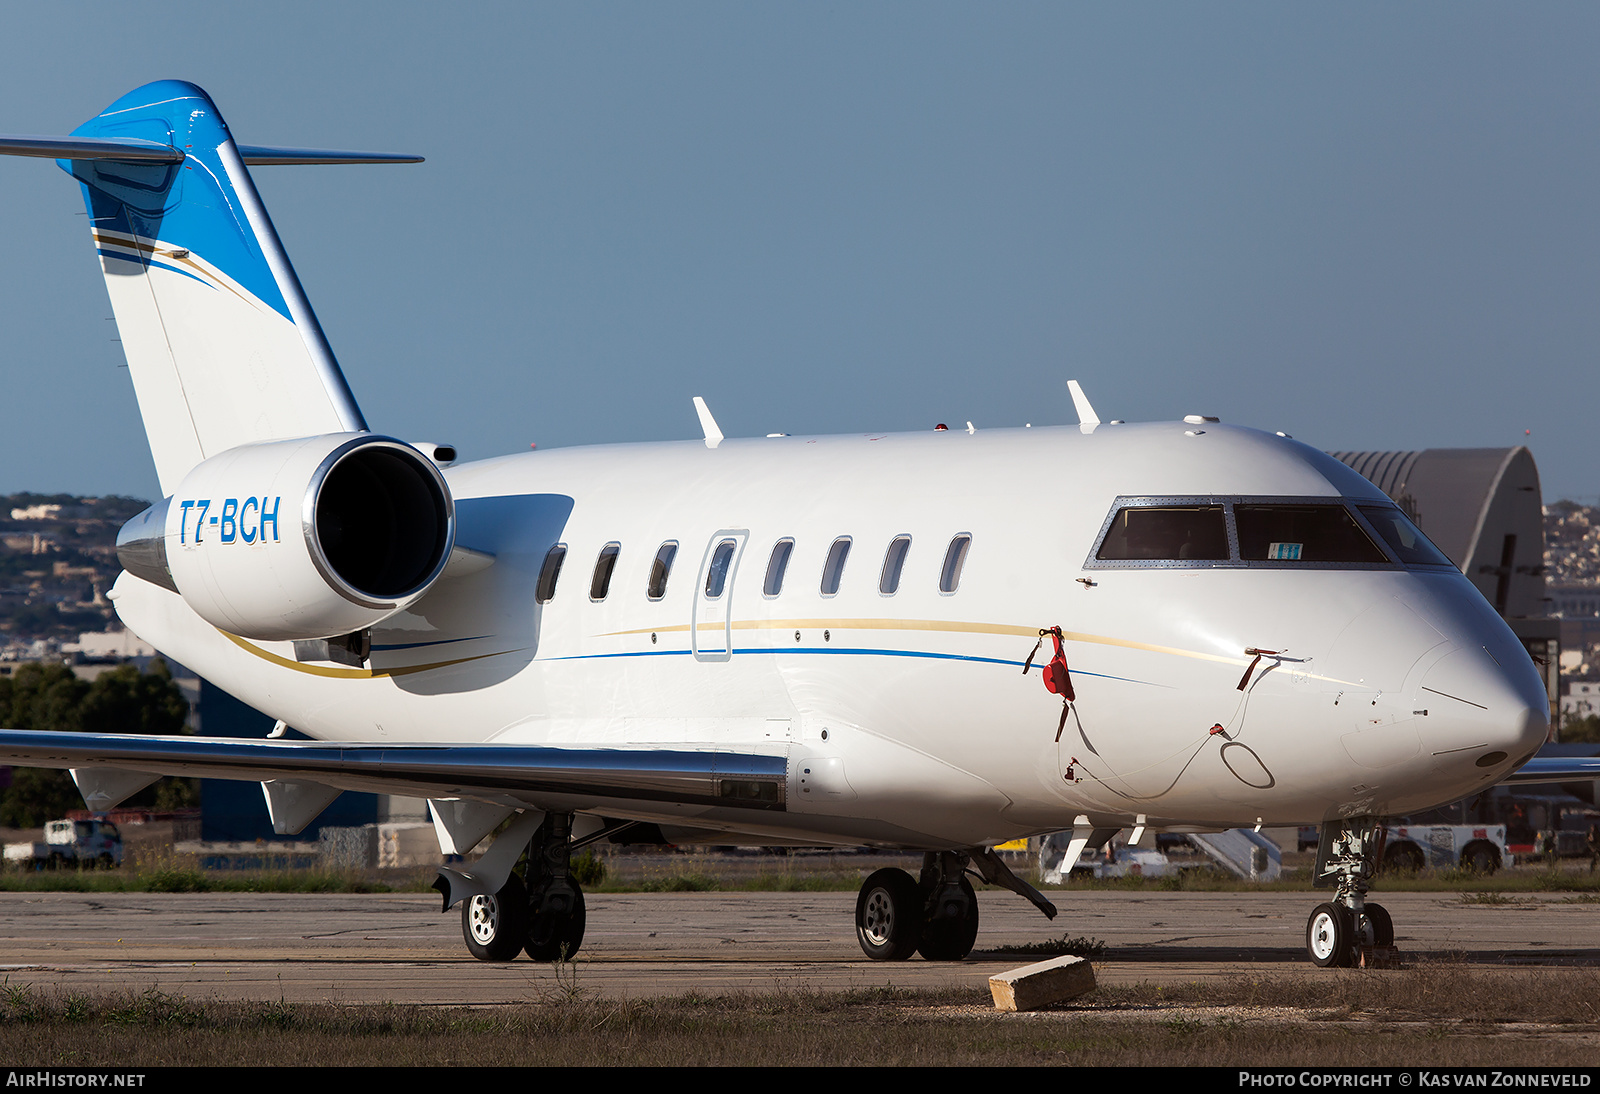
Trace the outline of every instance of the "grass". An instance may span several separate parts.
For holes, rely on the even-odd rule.
[[[352,868],[294,867],[287,862],[262,869],[234,870],[201,870],[197,856],[176,854],[168,850],[139,850],[132,852],[122,868],[106,870],[78,868],[39,871],[11,868],[0,870],[0,891],[133,892],[257,892],[306,893],[429,892],[435,871],[431,868],[387,872],[380,879],[371,872]]]
[[[911,990],[890,987],[837,992],[795,990],[630,1000],[604,999],[583,991],[581,960],[527,1003],[492,1008],[221,1002],[153,991],[124,996],[0,985],[0,1055],[12,1066],[114,1066],[123,1070],[172,1065],[426,1066],[473,1065],[943,1065],[1383,1066],[1592,1065],[1600,975],[1596,970],[1485,970],[1445,963],[1392,972],[1343,971],[1315,977],[1259,978],[1106,988],[1050,1012],[998,1015],[981,987]]]
[[[1000,947],[997,953],[1050,956],[1068,955],[1089,958],[1097,958],[1103,955],[1107,947],[1106,941],[1083,936],[1070,936],[1065,934],[1060,938]]]

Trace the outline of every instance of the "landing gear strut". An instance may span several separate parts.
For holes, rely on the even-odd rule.
[[[918,887],[924,899],[924,920],[918,950],[927,961],[958,961],[966,957],[973,948],[979,924],[979,912],[974,890],[965,875],[968,856],[955,852],[929,853],[925,855]]]
[[[1379,818],[1359,817],[1324,824],[1314,875],[1315,887],[1337,886],[1332,901],[1316,906],[1308,920],[1306,934],[1308,955],[1318,967],[1348,967],[1364,963],[1368,951],[1391,949],[1394,943],[1394,931],[1391,917],[1381,905],[1369,903],[1364,899],[1375,869]]]
[[[531,960],[545,963],[572,958],[581,946],[586,924],[586,911],[581,887],[569,874],[572,813],[551,813],[546,816],[530,847],[528,866],[528,914],[525,948]]]

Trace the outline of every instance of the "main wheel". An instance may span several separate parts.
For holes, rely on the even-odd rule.
[[[887,868],[871,874],[861,888],[856,907],[856,921],[859,944],[868,957],[875,960],[906,960],[917,950],[921,934],[923,896],[915,880],[903,870]]]
[[[570,960],[580,949],[586,926],[586,911],[582,889],[576,881],[568,879],[574,897],[571,907],[562,912],[540,911],[530,903],[528,925],[524,947],[529,957],[537,962],[548,963],[560,960]],[[535,902],[542,902],[543,897],[535,897]]]
[[[1349,913],[1340,906],[1328,903],[1317,905],[1307,922],[1307,952],[1317,967],[1348,967],[1351,959],[1352,928]]]
[[[463,933],[469,951],[478,960],[502,962],[514,959],[523,946],[527,931],[528,902],[525,887],[514,873],[494,896],[473,896],[463,903],[462,921]]]
[[[1364,903],[1365,917],[1370,925],[1372,934],[1372,945],[1381,948],[1393,947],[1394,942],[1394,931],[1392,919],[1386,909],[1381,905],[1370,903]]]
[[[931,909],[923,924],[918,950],[927,961],[956,961],[964,959],[972,951],[979,925],[979,912],[974,890],[965,876],[959,879],[960,892],[965,899],[963,906],[957,907],[953,899],[946,901],[951,907]]]

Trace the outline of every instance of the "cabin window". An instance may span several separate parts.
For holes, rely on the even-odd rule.
[[[880,576],[880,593],[884,595],[894,595],[897,591],[900,583],[902,570],[911,541],[911,536],[901,535],[892,540],[886,552],[883,566]]]
[[[1387,563],[1389,559],[1342,505],[1264,505],[1239,503],[1233,506],[1241,559],[1248,561],[1329,563]]]
[[[714,550],[707,572],[705,591],[706,599],[718,599],[723,595],[730,566],[736,547],[735,540],[728,539],[719,542]]]
[[[768,597],[777,597],[781,591],[786,571],[794,545],[794,539],[786,538],[777,542],[772,549],[763,586],[763,594]]]
[[[1400,509],[1391,506],[1373,505],[1357,506],[1403,564],[1454,565],[1406,516]]]
[[[661,545],[653,561],[647,588],[647,595],[650,600],[661,600],[665,595],[669,576],[678,546],[677,541],[669,541]]]
[[[567,549],[565,545],[557,544],[548,551],[541,569],[536,590],[536,600],[540,605],[549,602],[555,594],[557,582]]]
[[[1129,507],[1118,511],[1096,557],[1101,560],[1144,561],[1228,560],[1230,556],[1224,508],[1219,505],[1193,506]]]
[[[958,589],[971,541],[971,535],[962,533],[953,538],[948,548],[941,572],[940,591],[945,594],[953,594]]]
[[[850,537],[841,537],[832,544],[825,563],[821,584],[821,595],[826,596],[834,596],[838,591],[851,544]]]
[[[611,580],[620,551],[620,544],[612,541],[603,547],[597,559],[591,581],[590,598],[594,601],[603,601],[607,597]]]

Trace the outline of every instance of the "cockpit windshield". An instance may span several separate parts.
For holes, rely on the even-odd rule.
[[[1272,505],[1236,504],[1233,509],[1237,527],[1241,559],[1327,563],[1386,563],[1388,559],[1369,534],[1360,527],[1350,513],[1341,505]]]
[[[1325,498],[1119,497],[1086,568],[1215,566],[1381,568],[1452,565],[1396,506]]]
[[[1454,565],[1397,507],[1376,505],[1359,505],[1359,509],[1400,560],[1405,564],[1438,565]]]

